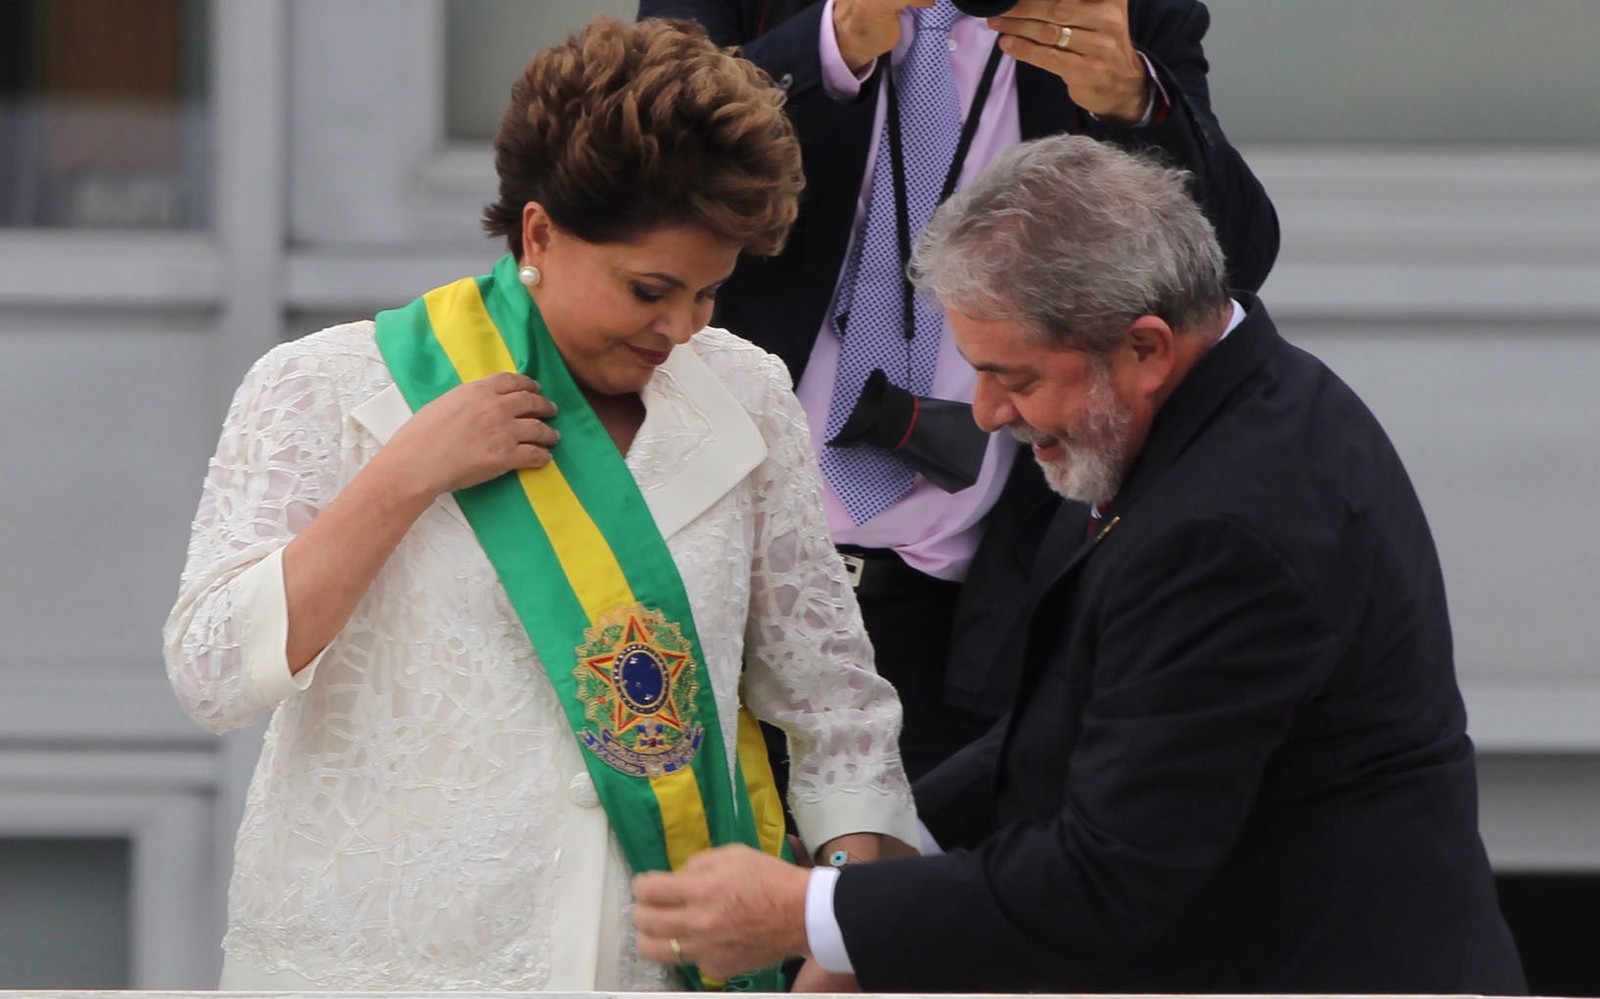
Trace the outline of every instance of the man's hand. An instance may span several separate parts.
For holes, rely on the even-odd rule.
[[[809,956],[805,923],[805,900],[809,872],[744,845],[731,845],[697,854],[677,873],[653,872],[636,876],[633,881],[638,950],[645,958],[667,964],[690,963],[712,978],[722,978],[767,967],[793,956]]]
[[[1133,47],[1129,23],[1128,0],[1020,0],[1006,15],[989,19],[989,25],[1001,34],[1001,49],[1014,58],[1057,74],[1067,85],[1073,102],[1098,117],[1127,124],[1138,121],[1148,105],[1152,84],[1146,66]]]
[[[852,73],[859,76],[866,66],[880,56],[893,50],[901,38],[900,11],[908,7],[932,7],[936,0],[835,0],[832,13],[834,30],[841,57]]]

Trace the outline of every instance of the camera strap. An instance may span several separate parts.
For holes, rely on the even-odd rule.
[[[910,345],[915,336],[914,307],[914,288],[906,269],[911,257],[911,239],[907,190],[901,131],[902,125],[892,71],[885,73],[885,94],[892,176],[894,188],[898,246],[900,255],[904,330],[909,365]],[[1002,53],[996,39],[965,119],[936,204],[941,204],[953,193],[987,101]]]

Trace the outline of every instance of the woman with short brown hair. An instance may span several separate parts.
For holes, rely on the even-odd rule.
[[[692,22],[653,21],[637,26],[602,19],[577,39],[539,54],[514,85],[494,144],[501,197],[485,209],[484,229],[507,239],[511,254],[521,254],[523,209],[530,202],[542,203],[558,226],[592,243],[616,242],[658,227],[694,225],[716,233],[759,256],[779,253],[797,213],[802,177],[799,149],[783,107],[783,95],[756,66],[712,47]]]
[[[632,947],[630,874],[678,866],[697,850],[735,841],[782,853],[783,818],[754,719],[785,729],[792,753],[789,806],[807,845],[870,860],[888,838],[916,841],[910,794],[895,748],[900,705],[875,672],[852,592],[826,532],[804,418],[778,360],[726,331],[705,328],[714,296],[741,251],[775,253],[795,215],[800,157],[774,86],[686,24],[598,20],[566,43],[539,53],[516,86],[495,147],[502,192],[484,220],[512,249],[487,275],[455,281],[372,320],[333,327],[269,351],[237,391],[204,487],[180,592],[165,631],[168,672],[189,714],[219,733],[273,713],[237,840],[223,983],[229,989],[616,991],[723,985],[641,959]],[[781,989],[773,974],[737,985]]]

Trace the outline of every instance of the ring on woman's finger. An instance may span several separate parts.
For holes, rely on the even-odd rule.
[[[1065,50],[1069,47],[1073,31],[1072,27],[1065,25],[1058,25],[1058,36],[1055,42],[1055,47],[1061,50]]]
[[[668,942],[674,956],[675,962],[679,964],[683,964],[684,960],[679,940],[675,937],[669,937]]]

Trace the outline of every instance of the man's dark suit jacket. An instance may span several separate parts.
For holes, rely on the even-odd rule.
[[[1478,829],[1475,766],[1456,678],[1441,570],[1425,517],[1403,466],[1374,416],[1321,362],[1282,341],[1260,303],[1244,295],[1248,318],[1200,361],[1162,408],[1097,538],[1085,541],[1083,506],[1064,505],[1042,547],[1021,691],[1008,721],[918,782],[918,809],[949,854],[847,868],[836,885],[835,906],[862,988],[875,991],[1521,993],[1525,988],[1516,952],[1500,913]]]
[[[843,266],[869,151],[876,138],[872,126],[878,87],[873,82],[851,103],[836,101],[824,90],[818,45],[823,3],[792,0],[640,0],[639,17],[686,17],[699,21],[718,44],[740,45],[742,54],[769,72],[788,93],[788,109],[801,141],[806,182],[800,215],[783,254],[771,259],[745,257],[719,293],[716,322],[781,356],[798,384]],[[1171,114],[1160,123],[1137,129],[1097,121],[1073,104],[1064,83],[1053,74],[1019,62],[1016,79],[1022,138],[1082,132],[1126,148],[1152,148],[1194,174],[1193,193],[1218,231],[1234,286],[1254,290],[1262,284],[1276,257],[1279,233],[1275,211],[1261,186],[1223,134],[1210,107],[1202,39],[1210,23],[1207,9],[1195,0],[1130,0],[1130,28],[1135,45],[1149,57],[1172,104]],[[995,714],[1005,711],[1015,685],[1014,657],[998,656],[989,636],[1013,629],[1039,532],[1056,505],[1032,462],[1019,461],[994,511],[962,592],[945,683],[949,702]]]

